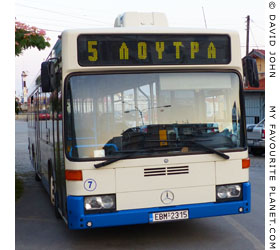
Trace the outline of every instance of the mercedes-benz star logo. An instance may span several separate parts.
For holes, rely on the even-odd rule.
[[[174,193],[168,190],[163,192],[162,191],[161,198],[160,196],[162,203],[167,204],[169,204],[173,202],[174,198]]]

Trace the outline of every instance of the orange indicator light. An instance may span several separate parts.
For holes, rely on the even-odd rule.
[[[80,170],[65,170],[65,176],[66,180],[75,181],[81,181],[83,179],[82,176],[82,171]]]
[[[251,167],[250,166],[250,158],[245,158],[247,159],[242,159],[242,167],[243,169]]]

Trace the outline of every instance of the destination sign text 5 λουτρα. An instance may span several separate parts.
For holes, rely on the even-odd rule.
[[[230,38],[228,35],[175,35],[171,34],[161,35],[116,34],[118,35],[104,34],[86,34],[78,36],[77,46],[78,52],[78,62],[80,66],[100,66],[153,65],[196,65],[219,64],[227,64],[231,61]]]

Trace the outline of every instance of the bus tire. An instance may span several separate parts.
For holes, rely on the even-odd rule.
[[[34,145],[33,143],[30,151],[31,152],[30,156],[31,154],[31,160],[35,169],[35,181],[40,182],[41,180],[40,176],[39,175],[36,171],[35,162],[35,154]]]
[[[28,147],[29,157],[31,161],[32,159],[32,153],[30,143],[30,138],[28,138]]]
[[[31,160],[34,168],[35,160],[35,155],[34,144],[32,144],[31,151]]]
[[[50,170],[49,179],[49,191],[51,204],[53,205],[54,209],[55,216],[57,219],[61,219],[61,216],[58,209],[58,200],[56,188],[56,184],[54,180],[53,172],[51,167],[48,169]]]
[[[41,180],[41,178],[39,176],[37,172],[35,172],[35,180],[38,182],[42,181]]]

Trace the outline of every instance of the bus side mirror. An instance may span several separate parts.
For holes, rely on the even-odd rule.
[[[245,60],[244,70],[244,74],[246,77],[246,79],[251,87],[253,87],[258,88],[259,86],[258,70],[257,68],[256,59],[255,59],[251,57],[246,57]]]
[[[56,78],[55,67],[55,63],[52,61],[46,61],[41,64],[41,83],[42,91],[45,92],[50,92],[55,89]]]

